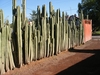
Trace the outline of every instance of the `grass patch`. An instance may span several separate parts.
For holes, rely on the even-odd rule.
[[[91,34],[93,35],[100,35],[100,31],[96,31]]]

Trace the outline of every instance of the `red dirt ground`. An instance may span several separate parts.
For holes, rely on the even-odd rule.
[[[61,52],[61,53],[57,55],[59,56],[54,56],[47,58],[42,59],[38,61],[32,62],[28,65],[25,65],[20,68],[16,68],[13,70],[5,73],[4,75],[100,75],[100,53],[99,55],[100,51],[100,40],[98,39],[94,39],[86,43],[85,44],[75,48],[76,49],[71,49],[68,51]]]

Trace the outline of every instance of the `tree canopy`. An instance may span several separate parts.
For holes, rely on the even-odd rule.
[[[31,14],[30,12],[30,16],[31,16],[29,20],[32,21],[36,21],[37,17],[37,12],[34,10],[33,9]]]
[[[81,0],[81,3],[78,4],[78,10],[79,14],[82,9],[84,16],[85,19],[87,14],[88,16],[89,14],[89,19],[92,19],[92,23],[94,24],[92,24],[93,28],[93,31],[98,30],[100,30],[100,24],[99,26],[100,22],[100,5],[99,7],[100,3],[100,0]]]

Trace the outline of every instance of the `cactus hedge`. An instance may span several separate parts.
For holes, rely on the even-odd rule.
[[[8,21],[8,24],[4,24],[4,21],[3,10],[0,10],[0,74],[2,74],[6,72],[15,68],[16,67],[20,67],[24,64],[29,64],[30,62],[39,60],[43,58],[48,57],[59,54],[62,51],[68,50],[68,49],[73,47],[77,45],[79,45],[83,43],[83,31],[82,22],[80,25],[78,29],[77,29],[75,24],[75,20],[71,21],[69,25],[68,21],[65,16],[66,16],[64,12],[62,12],[62,17],[61,14],[60,8],[55,11],[53,6],[51,2],[49,2],[49,17],[47,14],[46,10],[46,6],[44,5],[42,6],[42,10],[40,10],[40,6],[37,6],[37,16],[36,23],[34,20],[30,25],[28,20],[26,17],[26,0],[22,0],[22,12],[20,6],[16,6],[16,0],[13,0],[12,9],[13,17],[12,25],[13,24],[12,32]],[[83,18],[83,14],[81,11],[81,14],[79,14],[81,21]]]

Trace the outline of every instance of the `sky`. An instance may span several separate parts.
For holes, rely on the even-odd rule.
[[[30,17],[30,12],[31,14],[32,10],[37,10],[37,9],[38,4],[42,10],[42,5],[46,4],[44,5],[46,5],[46,9],[49,14],[49,2],[51,1],[53,6],[54,6],[54,8],[55,10],[60,9],[62,11],[67,12],[68,15],[72,15],[77,14],[78,7],[78,3],[82,1],[81,0],[26,0],[26,17],[30,18],[28,17]],[[0,9],[2,9],[4,13],[4,20],[7,20],[7,18],[10,22],[11,24],[12,20],[12,0],[0,0]],[[17,6],[19,6],[17,5],[21,6],[22,0],[16,0],[17,4],[16,2]]]

